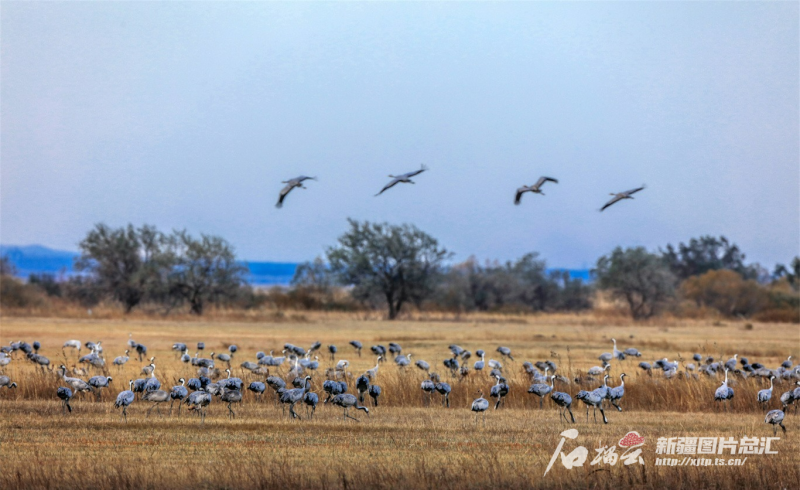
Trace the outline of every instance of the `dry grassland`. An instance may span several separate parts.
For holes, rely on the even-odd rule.
[[[76,363],[75,352],[62,353],[61,346],[67,339],[102,340],[113,386],[98,401],[86,394],[73,399],[74,413],[64,416],[54,390],[63,384],[55,374],[40,371],[20,357],[3,370],[20,388],[0,391],[0,488],[455,488],[800,488],[800,418],[790,409],[785,422],[788,432],[775,446],[778,455],[751,455],[742,467],[667,467],[655,465],[657,437],[715,437],[772,436],[772,429],[763,423],[764,411],[755,401],[755,392],[769,385],[759,379],[736,380],[734,401],[727,413],[713,403],[713,392],[722,380],[686,377],[665,381],[659,373],[647,377],[636,366],[641,360],[690,358],[695,351],[724,361],[736,353],[774,368],[799,349],[800,332],[796,325],[755,324],[750,330],[741,323],[674,322],[644,326],[608,324],[603,318],[570,315],[525,317],[479,316],[452,321],[445,318],[394,323],[320,314],[297,321],[268,322],[48,319],[3,317],[0,321],[0,342],[39,340],[54,365]],[[325,346],[335,343],[339,350],[336,359],[348,359],[355,376],[376,364],[368,346],[396,341],[415,359],[425,359],[453,388],[450,409],[441,408],[437,394],[429,404],[418,389],[425,373],[412,366],[403,374],[391,361],[381,365],[376,382],[384,389],[379,407],[356,413],[361,422],[343,421],[340,409],[320,405],[312,421],[301,407],[302,420],[289,420],[267,394],[260,404],[247,392],[234,420],[228,420],[225,405],[215,400],[204,425],[188,413],[145,417],[146,403],[136,400],[125,425],[112,405],[117,393],[127,388],[127,380],[137,378],[143,364],[135,356],[119,371],[109,362],[124,351],[129,332],[156,357],[157,375],[167,390],[181,377],[196,376],[195,369],[181,363],[170,349],[173,342],[206,342],[205,356],[237,343],[233,372],[247,383],[264,377],[241,373],[240,362],[254,359],[258,350],[279,352],[286,341],[305,348],[321,340],[320,365],[311,388],[321,394],[325,368],[332,365]],[[629,373],[622,413],[609,409],[609,425],[587,423],[585,409],[579,401],[573,405],[580,437],[565,452],[581,444],[590,449],[590,461],[597,445],[613,445],[631,429],[647,439],[643,451],[645,465],[602,464],[566,470],[558,461],[547,476],[542,476],[566,426],[560,423],[554,407],[548,400],[540,410],[538,399],[526,391],[531,382],[521,369],[522,362],[552,359],[571,380],[596,364],[599,353],[611,351],[611,338],[616,338],[620,348],[635,347],[644,353],[643,358],[613,364],[612,374]],[[511,389],[504,408],[487,412],[485,428],[468,409],[479,388],[487,394],[494,380],[473,371],[465,380],[451,379],[442,364],[453,342],[471,351],[483,348],[491,358],[500,359],[496,346],[510,346],[516,361],[502,360]],[[556,389],[573,395],[587,386],[556,384]],[[777,399],[790,383],[777,384],[770,408],[779,408]],[[365,345],[361,359],[347,343],[355,338]]]

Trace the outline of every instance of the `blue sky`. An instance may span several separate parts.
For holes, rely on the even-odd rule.
[[[657,247],[705,234],[729,236],[753,259],[769,267],[800,253],[800,164],[798,3],[794,2],[334,3],[89,2],[3,2],[0,24],[0,240],[7,244],[41,244],[71,251],[94,222],[147,224],[221,235],[233,243],[242,259],[296,261],[318,256],[346,227],[346,218],[413,223],[463,257],[511,259],[538,250],[553,267],[586,267],[617,245]],[[542,175],[557,177],[561,183],[544,187],[546,196],[526,195],[520,207],[513,206],[514,189]],[[400,185],[378,198],[372,196],[388,181],[387,174],[416,170],[422,162],[431,168],[412,185]],[[289,196],[283,209],[273,207],[282,181],[302,173],[320,177]],[[610,193],[644,184],[649,186],[634,199],[598,213]]]

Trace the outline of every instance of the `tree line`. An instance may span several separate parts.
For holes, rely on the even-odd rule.
[[[9,279],[9,261],[2,260],[3,279],[0,294],[3,306],[22,307],[36,291],[89,306],[105,301],[118,304],[126,313],[143,305],[154,305],[166,312],[183,309],[200,316],[209,305],[248,308],[272,305],[281,308],[324,309],[384,309],[391,320],[409,309],[461,312],[538,312],[585,311],[596,307],[600,297],[624,306],[634,319],[643,320],[665,312],[682,315],[712,312],[726,316],[800,322],[800,257],[795,257],[789,265],[777,265],[772,273],[757,264],[746,264],[744,252],[724,237],[705,236],[650,252],[643,247],[617,248],[597,260],[590,283],[570,276],[569,272],[548,269],[545,260],[534,251],[510,262],[479,262],[474,256],[461,263],[452,263],[453,254],[430,235],[413,226],[348,220],[348,229],[318,259],[298,265],[291,287],[256,291],[245,282],[247,268],[237,260],[232,246],[219,236],[203,235],[197,238],[182,230],[166,234],[151,226],[113,228],[98,223],[79,244],[81,253],[75,265],[80,274],[61,281],[50,275],[31,275],[26,285]]]

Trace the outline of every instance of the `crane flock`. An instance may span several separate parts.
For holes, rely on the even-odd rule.
[[[320,365],[316,353],[323,345],[316,341],[308,350],[290,343],[285,343],[280,356],[258,352],[255,361],[242,361],[238,367],[247,375],[263,379],[246,384],[241,378],[232,376],[231,364],[239,347],[230,343],[227,352],[213,353],[207,358],[199,356],[206,344],[198,343],[194,357],[189,356],[187,343],[176,342],[171,349],[178,354],[177,363],[197,369],[196,377],[178,379],[175,386],[162,389],[155,355],[141,369],[140,378],[127,380],[127,389],[119,392],[114,402],[122,420],[127,422],[128,408],[138,402],[149,404],[144,417],[149,417],[154,410],[161,416],[160,406],[169,402],[169,416],[177,402],[179,416],[183,404],[204,423],[208,408],[215,398],[226,405],[228,418],[236,418],[234,406],[243,403],[246,388],[259,403],[270,390],[274,395],[274,403],[283,407],[292,419],[303,419],[295,409],[299,404],[306,407],[306,419],[313,418],[321,395],[312,388]],[[476,415],[476,425],[482,413],[484,426],[487,411],[502,409],[513,388],[506,379],[508,368],[499,360],[486,358],[486,350],[476,349],[477,360],[470,366],[471,352],[455,344],[450,345],[442,363],[457,384],[445,382],[428,361],[418,359],[412,363],[413,352],[404,353],[401,344],[391,342],[386,346],[378,344],[369,348],[376,357],[376,365],[362,373],[352,373],[349,360],[335,358],[339,348],[332,344],[327,346],[331,367],[325,371],[321,388],[325,396],[322,405],[330,404],[343,409],[343,420],[359,420],[350,411],[370,413],[366,403],[369,396],[373,409],[385,391],[377,383],[381,366],[392,358],[399,376],[414,377],[412,365],[424,373],[420,386],[423,407],[430,405],[433,395],[439,395],[442,408],[450,408],[451,393],[461,389],[460,382],[467,377],[485,376],[494,383],[487,385],[490,401],[485,398],[483,388],[469,406]],[[539,398],[539,408],[543,409],[547,397],[557,407],[559,422],[575,423],[573,399],[585,404],[587,424],[591,407],[596,424],[598,409],[604,424],[611,422],[606,411],[610,406],[621,412],[627,373],[618,374],[619,383],[611,387],[611,363],[624,363],[630,357],[642,357],[642,353],[634,347],[619,351],[616,339],[611,339],[613,350],[598,355],[603,366],[593,366],[573,379],[561,374],[554,360],[521,363],[521,370],[530,377],[531,384],[526,392]],[[726,413],[734,397],[736,380],[753,377],[769,380],[769,387],[758,391],[756,401],[764,410],[768,410],[777,381],[791,381],[793,387],[779,396],[781,408],[768,411],[763,422],[785,432],[785,417],[790,405],[800,406],[800,366],[794,366],[790,357],[774,369],[735,354],[724,363],[695,352],[690,363],[665,358],[637,363],[645,376],[653,376],[660,371],[665,380],[676,378],[697,379],[700,374],[710,377],[724,375],[719,387],[714,391],[712,401],[721,403]],[[74,396],[95,393],[99,402],[101,390],[112,388],[113,376],[107,376],[101,341],[83,343],[70,339],[62,345],[62,356],[67,360],[67,350],[74,350],[80,363],[104,372],[85,379],[69,375],[80,371],[76,366],[71,371],[63,363],[54,371],[62,383],[55,392],[65,414],[72,413]],[[14,360],[23,358],[44,369],[51,362],[39,352],[42,344],[13,341],[0,349],[0,367],[7,366]],[[113,366],[119,369],[129,361],[128,354],[132,348],[142,357],[147,351],[146,347],[129,339],[125,354],[114,359]],[[510,363],[516,364],[511,348],[498,345],[496,352]],[[19,384],[6,375],[0,375],[0,388],[17,389]],[[573,384],[590,386],[572,395],[559,386]],[[348,343],[359,357],[363,346],[362,341],[353,340]],[[90,350],[90,354],[79,356],[84,346]],[[223,372],[217,366],[222,363],[226,366]]]
[[[519,206],[524,193],[529,192],[540,195],[544,195],[541,189],[544,184],[548,182],[559,183],[557,179],[545,176],[541,176],[533,185],[524,185],[515,190],[514,204]],[[306,189],[303,183],[308,180],[317,180],[316,177],[310,177],[303,175],[281,182],[285,185],[280,191],[276,207],[281,208],[286,198],[291,191],[296,188]],[[383,187],[375,196],[376,197],[400,183],[409,184],[416,184],[411,178],[416,176],[429,169],[423,164],[420,169],[395,176],[390,174],[388,177],[392,180]],[[633,194],[645,189],[644,184],[641,187],[617,193],[609,193],[614,197],[603,205],[600,211],[603,211],[612,205],[622,200],[629,199],[633,199]]]

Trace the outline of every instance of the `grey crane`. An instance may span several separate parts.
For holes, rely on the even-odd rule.
[[[281,403],[289,405],[289,411],[292,418],[300,418],[298,414],[294,410],[294,405],[302,400],[305,393],[308,391],[310,382],[311,376],[305,376],[305,384],[302,388],[298,388],[287,390],[281,395],[280,400]]]
[[[781,395],[780,400],[781,401],[784,412],[788,406],[792,404],[796,403],[797,400],[800,400],[800,380],[795,383],[797,387],[789,390]],[[2,386],[2,377],[0,377],[0,386]],[[795,411],[797,411],[797,405],[795,405]]]
[[[172,350],[176,351],[177,352],[182,352],[188,350],[187,345],[184,343],[174,343],[172,346]]]
[[[608,374],[604,375],[603,383],[604,384],[592,391],[592,393],[595,393],[603,399],[608,398],[610,393],[610,389],[608,385],[607,386],[607,381],[610,376]]]
[[[548,395],[552,391],[553,387],[549,384],[545,383],[535,383],[530,386],[528,392],[540,397],[540,409],[543,408],[543,401],[544,397]]]
[[[757,395],[757,400],[762,406],[766,406],[770,400],[772,395],[774,386],[773,385],[773,381],[775,378],[774,374],[773,376],[770,376],[770,388],[766,389],[760,390]]]
[[[576,399],[583,401],[587,408],[586,412],[587,414],[587,424],[590,416],[588,414],[590,405],[593,409],[594,419],[597,423],[596,415],[596,411],[599,407],[604,423],[608,423],[602,404],[603,398],[596,393],[582,390],[576,394]]]
[[[371,397],[373,402],[373,406],[378,406],[378,399],[380,396],[382,392],[382,390],[380,386],[372,384],[369,388],[368,393],[370,397]]]
[[[398,344],[394,342],[389,342],[388,347],[389,352],[395,356],[401,354],[402,350],[402,347]]]
[[[62,351],[63,351],[68,348],[75,348],[78,354],[79,355],[82,348],[82,343],[78,340],[69,340],[64,343],[62,347]]]
[[[152,406],[147,410],[146,417],[149,417],[150,412],[155,408],[158,407],[157,410],[158,414],[161,415],[159,405],[166,402],[170,400],[170,393],[163,390],[155,390],[147,392],[142,396],[142,400],[152,402]]]
[[[734,390],[728,386],[728,369],[725,369],[725,379],[722,384],[715,392],[714,397],[715,401],[724,402],[722,403],[729,402],[733,398],[734,394]]]
[[[499,406],[504,400],[509,391],[509,387],[505,378],[501,376],[496,376],[497,382],[491,389],[490,393],[490,397],[497,399],[494,409],[497,410]]]
[[[601,212],[612,205],[622,200],[627,199],[633,199],[632,194],[633,194],[642,190],[647,186],[643,185],[641,187],[618,193],[610,193],[614,197],[603,206],[600,210]]]
[[[151,357],[149,362],[151,363],[146,366],[142,367],[140,374],[143,375],[148,376],[152,374],[155,369],[155,367],[156,367],[154,363],[155,357]]]
[[[150,374],[150,378],[147,378],[144,385],[144,391],[149,392],[158,390],[161,388],[161,384],[159,380],[155,376],[154,369]],[[152,366],[155,368],[155,365]]]
[[[112,377],[100,376],[94,376],[88,380],[88,384],[93,387],[97,395],[97,399],[100,400],[101,392],[102,388],[107,388],[112,380]]]
[[[1,376],[0,377],[0,388],[5,387],[8,389],[15,388],[17,388],[17,384],[16,382],[12,382],[8,376],[3,375]]]
[[[496,351],[502,355],[502,356],[507,357],[512,361],[514,361],[514,359],[511,353],[511,349],[507,347],[501,346],[500,346],[495,350],[498,350]]]
[[[728,370],[733,371],[737,368],[737,360],[738,354],[734,354],[734,356],[727,361],[726,361],[724,365]]]
[[[188,405],[188,409],[197,412],[201,418],[201,424],[204,424],[207,408],[212,399],[212,395],[202,391],[195,391],[186,398],[184,402]]]
[[[257,369],[259,367],[258,363],[253,362],[249,361],[246,361],[242,363],[241,362],[240,367],[244,370],[250,371],[252,372]]]
[[[123,408],[122,412],[122,416],[127,424],[127,407],[132,404],[135,399],[135,396],[132,390],[133,384],[133,380],[129,380],[129,389],[124,391],[120,392],[117,397],[114,405],[116,409]]]
[[[361,357],[361,351],[363,347],[363,345],[360,341],[354,340],[352,340],[348,343],[355,348],[357,352],[359,357]]]
[[[306,392],[303,397],[303,402],[306,407],[306,412],[309,419],[313,419],[314,414],[319,400],[317,393],[311,392]],[[308,413],[309,407],[311,414]]]
[[[485,354],[482,350],[475,353],[478,355],[480,355],[481,359],[480,361],[476,361],[473,366],[473,367],[476,371],[480,371],[484,369],[485,365]],[[480,354],[477,353],[480,352]]]
[[[175,386],[173,386],[170,392],[170,409],[169,414],[170,416],[173,408],[173,403],[177,400],[179,404],[178,406],[179,410],[179,415],[181,409],[182,401],[189,395],[188,390],[185,386],[186,382],[184,378],[180,378],[179,381],[182,384]]]
[[[569,411],[572,423],[575,423],[574,415],[571,411],[572,398],[567,393],[554,391],[554,381],[557,375],[551,375],[551,394],[550,396],[554,403],[559,406],[559,421],[561,421],[561,417],[563,417],[565,421],[569,422],[564,412]]]
[[[395,362],[399,368],[404,368],[410,365],[411,361],[411,358],[412,354],[408,353],[410,354],[404,355],[399,355],[395,358]]]
[[[232,410],[231,405],[234,403],[241,403],[242,399],[242,394],[240,390],[234,389],[230,389],[226,387],[222,387],[221,390],[222,390],[220,400],[227,403],[227,407],[229,411],[229,418],[235,418],[236,416],[235,412]]]
[[[422,380],[420,387],[423,392],[423,401],[427,400],[426,399],[425,395],[427,394],[427,399],[428,403],[430,403],[431,394],[435,391],[435,384],[433,380],[434,376],[435,375],[431,374],[429,379]]]
[[[365,375],[360,375],[356,380],[356,389],[358,393],[359,402],[362,404],[364,403],[364,394],[368,391],[370,383],[369,378]]]
[[[366,371],[366,375],[372,380],[373,380],[377,377],[380,364],[381,360],[382,360],[382,356],[378,356],[376,362],[376,366]]]
[[[227,374],[227,378],[223,379],[218,382],[220,385],[229,389],[233,389],[241,391],[243,388],[244,383],[240,378],[236,377],[231,377],[231,370],[229,369],[224,370]]]
[[[78,378],[68,377],[66,375],[67,370],[66,366],[62,365],[60,367],[61,377],[64,382],[69,385],[74,390],[76,394],[79,392],[89,392],[93,391],[93,387],[92,387],[87,383],[85,381]]]
[[[479,389],[478,393],[480,397],[472,401],[471,407],[471,411],[476,412],[476,417],[475,422],[477,426],[478,420],[479,413],[483,413],[483,422],[485,427],[485,418],[486,412],[489,407],[489,401],[483,398],[483,391]]]
[[[423,360],[418,360],[416,361],[415,362],[415,366],[424,371],[429,372],[430,368],[430,367],[429,363]]]
[[[327,394],[327,396],[323,403],[324,404],[328,403],[334,396],[341,394],[346,393],[348,387],[346,383],[333,380],[326,380],[323,384],[323,389]]]
[[[281,208],[285,199],[290,192],[295,188],[307,189],[303,184],[306,180],[317,180],[316,177],[310,177],[302,175],[300,176],[286,181],[282,181],[282,183],[287,184],[280,192],[278,201],[276,205],[277,208]]]
[[[121,368],[128,362],[129,358],[128,353],[129,355],[129,351],[127,348],[124,353],[124,355],[116,357],[113,361],[113,364],[119,368]]]
[[[618,403],[625,394],[624,387],[624,379],[627,375],[623,372],[620,376],[621,385],[611,388],[609,391],[609,398],[611,403],[617,410],[621,412],[622,410]]]
[[[449,397],[451,390],[451,388],[449,384],[445,382],[439,382],[435,384],[435,390],[443,397],[442,402],[443,406],[446,406],[446,408],[449,408]]]
[[[791,370],[791,369],[793,365],[791,361],[792,356],[788,356],[787,360],[783,361],[781,365],[784,369]]]
[[[73,395],[72,391],[66,387],[59,387],[56,394],[58,398],[62,399],[62,410],[65,414],[67,410],[71,413],[72,409],[69,402]]]
[[[643,356],[642,355],[636,348],[626,348],[623,352],[626,356],[639,357]]]
[[[387,190],[399,183],[406,183],[415,184],[410,178],[420,174],[428,169],[426,166],[422,165],[420,169],[415,171],[409,172],[398,176],[390,175],[388,176],[393,180],[388,183],[380,192],[375,195],[376,197],[380,195]]]
[[[249,391],[253,392],[257,400],[260,401],[266,389],[266,384],[258,381],[251,382],[248,388]]]
[[[587,374],[594,376],[600,375],[605,373],[606,371],[610,370],[611,366],[611,365],[606,363],[604,367],[596,366],[591,367],[587,372]]]
[[[330,360],[333,361],[335,360],[335,356],[338,350],[336,346],[331,344],[332,345],[328,345],[328,348],[330,356]]]
[[[354,408],[357,410],[362,410],[369,415],[369,411],[367,407],[359,405],[357,397],[351,394],[344,393],[335,396],[332,401],[332,404],[343,408],[343,419],[345,420],[349,418],[356,421],[360,421],[358,419],[348,414],[348,409]]]
[[[773,426],[775,436],[777,433],[777,426],[780,426],[784,433],[786,433],[786,429],[783,422],[785,415],[784,411],[776,409],[771,411],[766,414],[765,419],[765,423]]]
[[[516,190],[514,204],[519,205],[521,201],[522,195],[526,192],[530,192],[538,194],[545,195],[541,190],[542,185],[547,182],[551,182],[558,183],[558,180],[554,179],[555,178],[541,176],[536,183],[530,186],[522,186]]]

